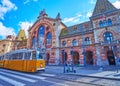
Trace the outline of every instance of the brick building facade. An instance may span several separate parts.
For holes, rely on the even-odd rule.
[[[75,25],[68,27],[62,23],[59,12],[56,18],[49,18],[45,11],[46,10],[41,11],[41,12],[38,18],[31,28],[30,26],[29,32],[28,47],[31,48],[37,49],[38,48],[45,47],[46,49],[46,61],[50,63],[51,64],[61,64],[70,59],[73,59],[74,64],[79,64],[84,65],[82,64],[93,65],[114,65],[118,64],[117,61],[120,57],[120,9],[115,8],[108,0],[97,0],[96,5],[93,12],[92,16],[90,17],[90,21],[85,22]],[[66,52],[62,53],[63,49]],[[71,56],[71,51],[73,51],[72,55]]]
[[[61,21],[60,15],[58,12],[58,16],[57,14],[56,18],[49,18],[44,9],[43,11],[41,11],[37,20],[29,30],[29,36],[28,43],[28,47],[34,49],[42,48],[46,48],[46,58],[47,62],[51,63],[52,64],[56,63],[57,65],[59,61],[59,53],[60,55],[59,47],[60,49],[59,42],[60,44],[59,39],[60,33],[62,29],[62,28],[66,28],[66,27]]]

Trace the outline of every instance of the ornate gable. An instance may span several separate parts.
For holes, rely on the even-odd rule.
[[[16,40],[23,41],[21,40],[26,39],[25,31],[22,29],[21,29],[18,34],[16,38]]]
[[[116,10],[118,8],[116,8],[107,0],[97,0],[94,10],[92,16],[94,16],[98,14],[99,14],[106,12]]]

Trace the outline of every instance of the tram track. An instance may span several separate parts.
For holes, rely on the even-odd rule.
[[[54,76],[49,76],[40,74],[40,76],[50,78],[54,79],[53,78],[55,79],[67,81],[75,83],[79,83],[88,85],[97,86],[106,86],[104,85],[93,83],[87,82],[79,80],[75,80],[75,76],[74,78],[70,77],[68,77],[70,75],[67,75],[67,78],[66,75],[67,74],[61,74],[63,75],[59,74],[57,76],[57,74]],[[72,75],[71,75],[70,76],[74,76]],[[89,76],[88,78],[90,78]],[[60,75],[61,75],[61,76],[60,77]],[[83,77],[83,76],[82,75],[82,77]]]
[[[86,75],[74,74],[67,74],[65,75],[77,76],[86,77],[93,78],[97,78],[102,79],[111,80],[120,81],[120,79],[118,78],[105,77],[96,76]]]

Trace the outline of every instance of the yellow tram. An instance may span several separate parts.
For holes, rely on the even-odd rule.
[[[35,72],[39,70],[41,70],[45,71],[45,62],[43,53],[39,52],[41,51],[32,50],[24,49],[20,49],[22,50],[18,50],[12,51],[10,52],[0,56],[0,66],[1,68],[5,68],[13,70],[21,71],[26,72]]]

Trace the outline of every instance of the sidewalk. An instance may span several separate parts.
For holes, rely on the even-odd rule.
[[[103,78],[107,78],[116,80],[120,80],[120,67],[118,66],[110,66],[102,67],[92,66],[88,66],[86,67],[74,67],[74,70],[76,70],[76,73],[71,72],[67,73],[67,72],[64,74],[70,74],[79,76],[80,75],[85,76],[96,77]],[[59,74],[62,73],[63,73],[63,66],[46,66],[46,72]],[[67,66],[66,69],[67,71]]]

